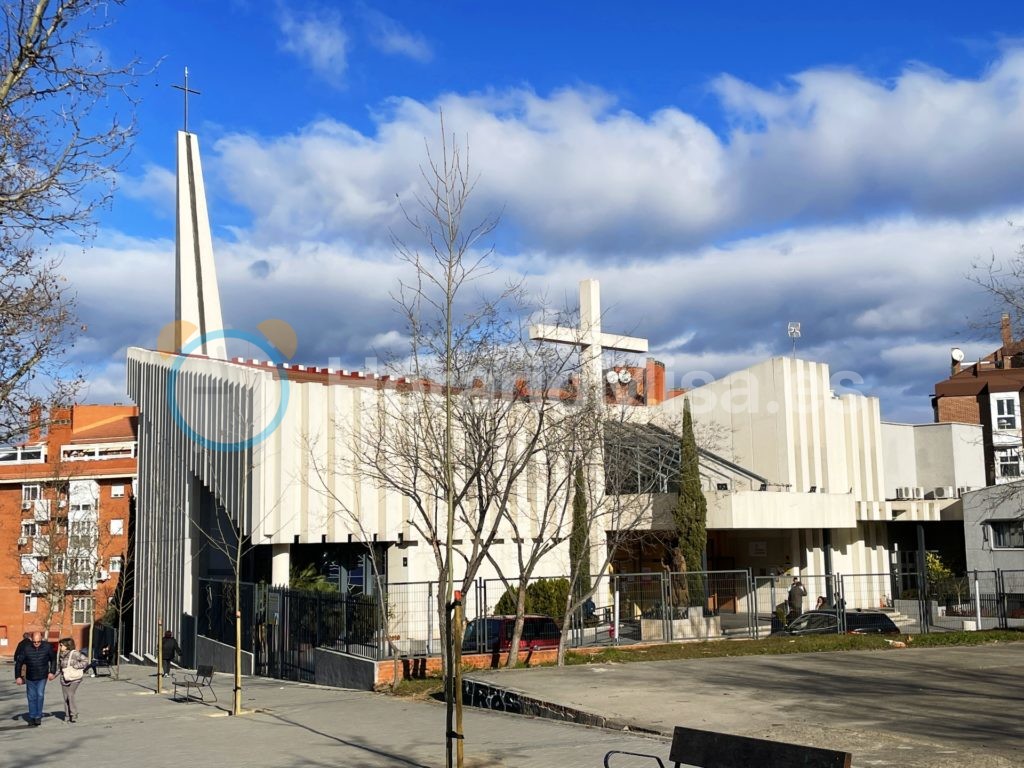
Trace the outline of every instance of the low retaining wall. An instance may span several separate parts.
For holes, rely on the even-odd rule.
[[[201,635],[196,635],[196,665],[205,664],[212,665],[215,671],[234,673],[235,653],[234,647],[211,639]],[[242,674],[248,676],[252,675],[254,661],[252,652],[242,651],[241,660]]]
[[[627,721],[594,714],[572,707],[546,702],[526,695],[514,689],[502,687],[491,683],[470,678],[463,680],[462,700],[464,705],[495,711],[539,717],[561,721],[618,730],[628,728],[635,732],[657,734],[655,730],[639,728]]]

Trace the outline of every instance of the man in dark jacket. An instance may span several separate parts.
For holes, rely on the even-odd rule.
[[[806,589],[798,577],[794,577],[788,595],[789,613],[787,619],[790,623],[794,619],[802,614],[803,597],[806,596]]]
[[[28,705],[28,721],[30,726],[41,726],[46,683],[55,677],[57,670],[57,659],[55,651],[49,643],[44,643],[41,632],[34,632],[28,645],[24,646],[20,645],[15,656],[15,681],[17,685],[26,685]],[[22,668],[24,664],[24,678]]]
[[[180,648],[176,640],[173,636],[171,630],[166,630],[161,642],[161,652],[163,667],[163,674],[166,676],[170,674],[170,665],[175,656],[180,655]]]

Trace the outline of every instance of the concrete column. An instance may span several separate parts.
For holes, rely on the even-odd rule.
[[[272,554],[271,583],[274,586],[288,586],[290,579],[290,544],[271,544]]]
[[[800,575],[800,567],[801,563],[804,559],[804,552],[801,543],[800,529],[791,529],[791,575],[795,576]]]

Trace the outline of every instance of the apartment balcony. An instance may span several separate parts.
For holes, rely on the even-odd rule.
[[[22,513],[31,513],[33,520],[37,522],[47,522],[50,518],[50,512],[51,504],[50,500],[42,499],[37,499],[33,500],[22,500]]]

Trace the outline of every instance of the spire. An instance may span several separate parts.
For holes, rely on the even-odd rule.
[[[224,331],[212,244],[197,135],[180,130],[177,134],[177,172],[175,348],[179,350],[201,337],[202,341],[191,348],[189,352],[220,359],[228,359],[224,337],[209,338]]]

